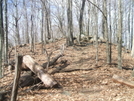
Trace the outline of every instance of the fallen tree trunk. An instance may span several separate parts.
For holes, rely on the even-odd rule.
[[[56,85],[57,85],[57,83],[49,74],[44,71],[44,68],[34,61],[34,60],[31,56],[27,55],[26,55],[24,56],[23,57],[23,63],[33,72],[40,78],[43,83],[44,83],[45,87],[52,87]]]
[[[20,79],[19,85],[20,85],[20,87],[31,86],[31,85],[34,85],[40,82],[39,78],[36,77],[37,77],[32,75],[32,71],[27,71],[27,70],[30,70],[24,63],[22,64],[22,70],[24,70],[27,71],[27,72],[24,73],[21,77]],[[58,55],[52,59],[52,61],[50,61],[49,66],[51,66],[55,64],[56,61],[62,56],[64,56],[60,54],[60,55]],[[47,67],[47,62],[46,63],[43,63],[42,67],[45,69]],[[48,73],[51,74],[51,73],[49,73],[49,71],[47,71]],[[55,72],[55,68],[53,68]],[[53,75],[54,73],[52,73]],[[52,71],[53,72],[53,71]]]
[[[113,81],[121,84],[126,85],[132,88],[134,88],[134,83],[133,83],[122,78],[116,75],[113,75],[112,80],[113,78]]]
[[[61,57],[64,56],[60,54],[58,55],[52,59],[49,63],[49,67],[50,66],[54,65],[57,60]],[[22,71],[29,71],[29,67],[27,67],[23,62],[22,64]],[[47,67],[48,62],[44,63],[41,65],[44,69]]]

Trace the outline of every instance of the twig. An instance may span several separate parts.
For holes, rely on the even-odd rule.
[[[103,11],[95,4],[89,0],[87,0],[87,1],[96,7],[103,15],[105,19],[106,21],[107,19],[107,18]]]
[[[64,43],[61,47],[61,53],[60,51],[61,55],[63,55],[65,48]]]
[[[48,60],[47,65],[47,67],[46,68],[48,72],[49,62],[50,64],[50,58],[52,54],[52,52],[48,54],[47,50],[45,48],[44,51],[45,51],[47,56],[47,62]]]
[[[12,47],[8,54],[9,57],[7,58],[10,59],[11,57],[11,53],[14,48],[15,47]],[[9,63],[9,60],[8,61]]]
[[[34,87],[38,86],[38,87],[43,83],[41,82],[38,83],[32,86],[28,89],[24,90],[25,91],[27,92],[34,89]]]

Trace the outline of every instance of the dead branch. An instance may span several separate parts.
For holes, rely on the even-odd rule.
[[[12,47],[8,54],[8,59],[12,58],[11,57],[11,53],[14,48],[15,47]]]
[[[131,81],[125,80],[125,79],[120,77],[117,75],[113,75],[112,80],[113,78],[113,81],[121,84],[126,85],[132,88],[134,88],[134,83],[130,82]]]
[[[60,54],[58,55],[54,58],[53,59],[53,60],[49,62],[49,66],[55,65],[53,64],[61,57],[63,56]],[[46,68],[48,63],[46,62],[47,63],[43,63],[42,66],[44,68]]]
[[[48,70],[49,65],[50,61],[50,58],[52,54],[52,52],[48,54],[47,50],[45,49],[43,50],[46,52],[47,58],[47,62],[46,69]]]

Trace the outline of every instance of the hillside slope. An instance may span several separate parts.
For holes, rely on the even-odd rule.
[[[78,71],[67,72],[63,72],[54,74],[53,77],[59,82],[62,87],[63,88],[57,89],[54,88],[50,89],[46,89],[34,90],[26,91],[29,87],[20,88],[19,91],[18,97],[18,101],[63,101],[61,100],[68,101],[127,101],[134,101],[134,88],[131,88],[125,85],[122,85],[118,83],[113,82],[112,77],[115,74],[124,78],[130,81],[134,81],[134,79],[132,76],[132,70],[124,70],[126,69],[121,70],[117,69],[117,53],[116,46],[112,45],[112,64],[110,65],[106,64],[106,53],[105,44],[101,44],[100,46],[99,44],[99,60],[97,66],[96,63],[95,57],[96,52],[96,48],[95,47],[91,45],[83,47],[78,46],[66,47],[65,48],[64,52],[64,56],[57,61],[58,62],[61,60],[67,60],[68,64],[69,64],[65,69],[67,70],[76,68],[77,70]],[[36,45],[36,49],[34,53],[30,52],[29,44],[23,47],[18,47],[17,50],[19,54],[32,56],[40,65],[48,60],[47,59],[46,54],[41,54],[41,44],[37,43]],[[60,53],[61,46],[66,42],[64,41],[66,40],[62,39],[54,43],[46,44],[46,48],[49,53],[53,52],[52,56],[51,58],[55,57],[58,53]],[[11,74],[7,69],[5,72],[5,77],[1,79],[0,80],[0,86],[1,90],[4,86],[6,86],[10,85],[13,80],[14,72],[14,70]],[[133,68],[134,64],[134,59],[130,57],[130,53],[123,53],[123,67],[126,68]],[[11,57],[13,60],[14,56],[14,49],[11,54]],[[8,97],[11,95],[7,96]]]

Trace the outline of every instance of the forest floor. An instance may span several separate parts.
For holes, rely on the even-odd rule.
[[[123,85],[119,83],[115,83],[112,78],[114,74],[115,74],[128,80],[129,81],[134,82],[134,77],[132,77],[132,70],[124,70],[126,69],[119,70],[117,67],[117,53],[116,46],[112,44],[112,64],[108,65],[107,63],[106,65],[106,49],[105,44],[100,44],[98,49],[98,64],[96,64],[96,50],[95,46],[91,45],[85,46],[86,47],[77,46],[65,47],[64,54],[64,56],[60,58],[57,62],[57,65],[60,60],[67,60],[68,65],[65,69],[79,68],[80,70],[70,72],[66,72],[56,73],[52,75],[56,80],[63,87],[58,89],[56,88],[43,89],[27,90],[30,87],[19,88],[18,96],[17,101],[134,101],[134,88],[131,88],[125,85]],[[23,46],[22,47],[18,46],[17,51],[20,54],[25,55],[29,55],[34,58],[37,63],[41,64],[46,62],[47,60],[46,54],[41,54],[41,44],[37,42],[36,46],[35,51],[34,53],[30,52],[30,48],[29,45]],[[46,48],[49,53],[53,51],[51,59],[52,58],[56,56],[56,55],[60,53],[62,44],[65,44],[65,40],[61,38],[61,40],[46,45]],[[14,74],[14,70],[10,73],[7,69],[5,72],[5,76],[1,79],[0,80],[0,88],[11,85],[13,81]],[[123,51],[123,55],[122,66],[126,68],[133,68],[134,64],[134,59],[130,57],[130,53],[124,53]],[[15,50],[12,50],[11,57],[12,59],[14,56]],[[11,95],[7,95],[8,98]]]

